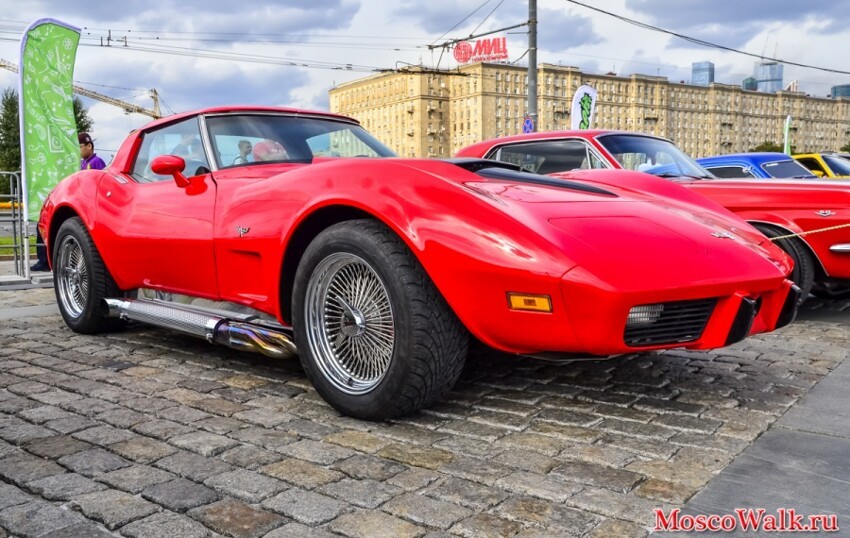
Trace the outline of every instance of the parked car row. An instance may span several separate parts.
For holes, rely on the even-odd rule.
[[[45,202],[38,225],[48,247],[60,313],[71,329],[82,334],[118,330],[130,320],[181,331],[215,343],[279,358],[297,355],[319,394],[344,414],[371,420],[403,415],[439,400],[457,381],[471,343],[481,343],[504,352],[555,360],[597,357],[674,348],[709,349],[730,345],[751,335],[775,330],[791,323],[806,289],[849,274],[847,234],[793,235],[848,220],[846,187],[811,181],[790,183],[786,190],[770,188],[771,181],[719,181],[666,140],[630,133],[597,131],[536,134],[477,143],[448,160],[400,159],[351,119],[328,113],[269,107],[217,107],[162,118],[130,134],[107,169],[80,171],[61,181]],[[245,142],[265,149],[249,159],[237,159]],[[183,155],[181,141],[196,136],[199,150]]]
[[[850,178],[850,154],[813,153],[788,155],[783,153],[765,152],[753,152],[698,158],[697,162],[716,176],[722,178],[755,178],[778,179],[790,178],[801,179],[845,179]]]

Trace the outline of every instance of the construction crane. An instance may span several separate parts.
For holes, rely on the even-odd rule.
[[[74,93],[102,102],[114,105],[122,109],[128,113],[136,113],[148,116],[156,119],[162,117],[159,102],[159,96],[156,89],[150,89],[149,94],[153,102],[153,109],[149,109],[118,99],[75,85],[72,86]],[[19,69],[17,64],[0,59],[0,67],[1,67],[13,72],[18,73]]]

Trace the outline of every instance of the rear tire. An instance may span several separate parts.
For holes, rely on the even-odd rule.
[[[467,332],[405,244],[391,230],[373,220],[352,220],[333,225],[319,234],[308,247],[298,266],[293,289],[293,327],[302,364],[319,394],[335,408],[346,415],[369,420],[380,420],[410,413],[439,399],[455,384],[463,368],[468,346]]]
[[[789,278],[801,289],[801,302],[805,301],[813,287],[815,271],[813,258],[809,252],[807,247],[802,241],[797,238],[785,238],[773,242],[793,259],[794,263],[794,268]],[[783,230],[778,230],[772,227],[756,224],[755,227],[770,239],[788,234]]]
[[[61,315],[69,328],[78,333],[89,334],[118,329],[125,324],[123,320],[107,317],[107,308],[104,299],[123,295],[106,268],[101,257],[84,224],[77,216],[64,221],[56,234],[53,260],[54,288]]]

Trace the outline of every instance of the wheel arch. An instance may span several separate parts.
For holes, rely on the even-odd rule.
[[[76,217],[80,218],[86,226],[87,224],[81,214],[72,207],[67,205],[64,205],[57,208],[54,212],[50,221],[48,241],[49,248],[47,254],[52,265],[53,259],[53,253],[52,251],[55,245],[55,239],[61,225],[70,218]]]
[[[290,235],[283,253],[279,287],[281,317],[287,323],[292,324],[292,294],[297,268],[308,246],[319,233],[333,225],[343,221],[361,219],[371,219],[381,222],[397,233],[392,227],[375,215],[363,209],[349,205],[336,204],[318,208],[300,221],[295,229]],[[407,243],[406,239],[400,235],[403,242]]]
[[[769,221],[748,219],[747,222],[758,228],[769,228],[777,232],[782,235],[788,235],[800,233],[801,230],[794,225],[793,228],[774,222]],[[823,280],[826,276],[826,272],[822,262],[814,250],[802,236],[798,236],[799,243],[803,245],[813,261],[815,266],[815,281]]]

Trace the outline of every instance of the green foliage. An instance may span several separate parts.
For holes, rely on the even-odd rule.
[[[6,88],[0,97],[0,171],[19,171],[21,167],[21,161],[18,92],[13,88]],[[94,123],[88,114],[88,110],[78,96],[74,96],[73,101],[74,114],[78,132],[90,131]],[[9,181],[7,177],[0,177],[0,194],[9,194]]]
[[[848,143],[841,147],[839,151],[845,153],[850,153],[850,142],[848,142]]]
[[[750,149],[749,152],[783,152],[784,148],[780,145],[774,142],[769,141],[765,141],[755,147]]]

